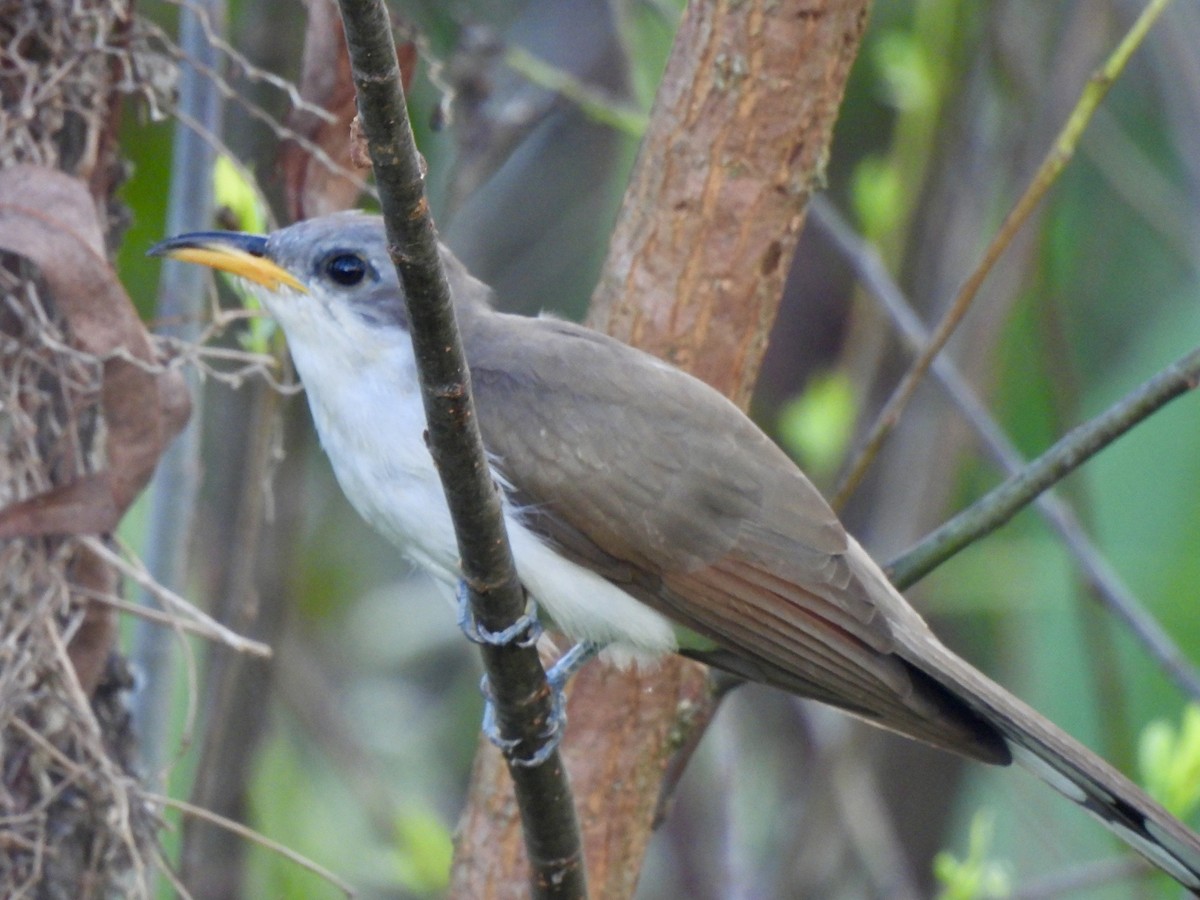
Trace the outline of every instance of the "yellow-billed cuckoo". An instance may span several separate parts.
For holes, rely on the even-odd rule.
[[[490,291],[443,250],[471,375],[480,429],[497,482],[504,488],[506,521],[519,577],[539,606],[572,639],[604,645],[610,658],[645,657],[677,650],[728,671],[842,708],[874,724],[990,764],[1018,763],[1096,816],[1127,843],[1192,891],[1200,894],[1200,839],[1108,764],[945,648],[840,522],[804,474],[734,405],[700,381],[642,352],[583,327],[549,317],[521,318],[490,309]],[[249,281],[284,330],[323,444],[343,490],[365,519],[440,580],[457,582],[457,550],[446,502],[423,436],[425,426],[405,305],[378,217],[349,213],[306,221],[265,236],[210,231],[171,238],[150,252],[233,272]]]

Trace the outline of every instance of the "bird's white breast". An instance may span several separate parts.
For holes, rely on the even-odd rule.
[[[459,575],[457,545],[442,487],[423,437],[426,424],[408,335],[392,332],[400,339],[385,343],[368,340],[366,335],[341,353],[301,340],[288,331],[293,356],[306,389],[317,430],[340,484],[356,511],[411,559],[443,582],[455,583]],[[520,513],[505,502],[505,520],[519,576],[529,592],[571,638],[613,645],[607,656],[618,663],[675,649],[674,631],[668,620],[594,573],[564,558],[522,523]]]

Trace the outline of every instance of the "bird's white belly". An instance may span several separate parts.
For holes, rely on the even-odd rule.
[[[425,416],[416,390],[398,393],[391,379],[392,390],[372,392],[369,373],[358,372],[353,402],[340,404],[323,389],[330,383],[318,376],[308,379],[310,404],[321,441],[344,493],[363,518],[415,563],[443,582],[454,584],[459,576],[459,557],[451,519],[438,476],[424,441]],[[676,649],[675,632],[668,620],[595,573],[562,557],[522,523],[518,512],[505,503],[505,520],[518,574],[529,593],[569,638],[611,645],[606,657],[619,664]],[[301,359],[296,360],[305,378]]]

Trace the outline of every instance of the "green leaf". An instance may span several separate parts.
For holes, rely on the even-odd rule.
[[[399,882],[408,890],[416,893],[431,894],[444,892],[449,887],[449,876],[453,853],[453,844],[449,828],[433,813],[422,809],[410,809],[396,819],[397,857],[397,873]]]
[[[830,373],[812,378],[804,392],[786,405],[780,415],[779,428],[780,438],[786,449],[800,460],[804,468],[816,478],[832,475],[843,456],[851,436],[856,414],[856,404],[853,389],[847,377],[840,373]]]
[[[1173,814],[1180,818],[1187,818],[1200,804],[1200,706],[1190,704],[1184,709],[1181,726],[1177,729],[1170,723],[1161,719],[1151,723],[1142,732],[1139,744],[1139,763],[1148,792]]]
[[[879,70],[889,103],[897,109],[910,110],[927,110],[937,102],[938,95],[936,75],[931,66],[927,51],[918,36],[905,31],[893,30],[881,36],[873,46],[873,60]]]
[[[268,231],[268,222],[265,212],[266,206],[257,187],[243,167],[225,154],[219,154],[215,160],[213,174],[214,202],[225,218],[231,219],[237,230],[258,233]]]
[[[935,878],[943,886],[938,896],[941,900],[976,900],[980,898],[994,898],[1006,896],[1012,891],[1005,864],[987,858],[993,835],[993,822],[990,814],[981,811],[973,818],[969,831],[967,858],[960,860],[948,851],[940,851],[934,859],[933,866]]]
[[[879,240],[899,226],[903,219],[906,207],[905,192],[898,168],[890,161],[878,156],[871,156],[862,160],[854,171],[851,188],[853,207],[863,235],[870,240]]]
[[[236,230],[260,234],[269,230],[265,201],[246,170],[225,154],[218,154],[214,166],[213,180],[215,205],[223,217],[231,220]],[[262,315],[250,318],[247,330],[239,333],[238,338],[244,349],[261,354],[270,354],[276,330],[275,323]],[[225,274],[223,278],[245,309],[260,312],[262,308],[257,297],[242,279]]]

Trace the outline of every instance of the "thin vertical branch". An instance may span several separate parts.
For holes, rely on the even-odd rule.
[[[351,59],[359,112],[376,176],[391,254],[407,299],[411,331],[428,423],[427,441],[441,477],[455,527],[463,572],[474,614],[485,630],[498,633],[516,623],[525,611],[525,601],[506,536],[499,495],[487,465],[471,397],[469,376],[435,230],[424,191],[423,165],[412,137],[387,9],[380,0],[339,0]],[[523,823],[533,896],[540,898],[586,897],[586,874],[571,793],[559,754],[555,750],[543,764],[531,767],[509,762]],[[535,649],[531,646],[484,646],[482,650],[501,735],[527,754],[542,740],[540,734],[553,714],[553,699]]]
[[[212,179],[214,151],[201,134],[220,134],[224,98],[210,74],[219,64],[219,53],[209,37],[224,32],[225,0],[198,0],[180,7],[180,65],[179,110],[185,114],[175,125],[167,224],[169,235],[211,228],[213,213]],[[200,380],[195,369],[184,369],[195,408],[187,426],[162,457],[151,485],[149,514],[143,560],[157,582],[178,593],[184,593],[187,551],[199,487],[199,441],[202,422]],[[150,784],[162,776],[167,757],[165,749],[173,696],[171,634],[159,625],[138,620],[132,655],[144,676],[141,688],[133,697],[132,712],[139,737],[143,762]],[[163,265],[157,303],[157,317],[164,333],[188,341],[199,338],[209,275],[199,267],[167,260]],[[144,589],[138,601],[148,607],[156,604]],[[182,118],[201,124],[202,133],[182,122]]]

